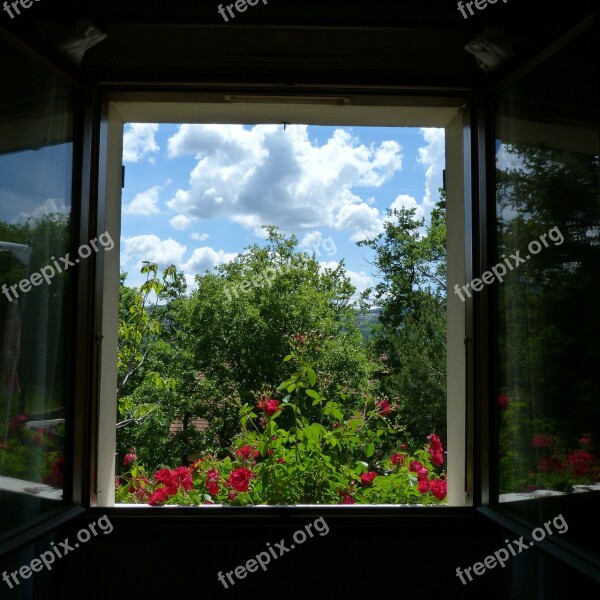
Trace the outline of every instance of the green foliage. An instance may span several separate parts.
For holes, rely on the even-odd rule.
[[[161,470],[153,476],[135,459],[127,473],[121,476],[122,483],[117,492],[118,502],[147,502],[151,504],[196,504],[213,503],[239,505],[254,504],[316,504],[359,503],[438,504],[446,494],[445,476],[435,478],[431,452],[427,448],[408,454],[388,456],[385,449],[390,441],[399,448],[399,431],[388,418],[389,409],[368,396],[363,398],[359,409],[350,408],[342,393],[329,400],[317,381],[317,372],[307,360],[310,350],[305,337],[299,334],[291,343],[292,350],[282,362],[288,369],[288,376],[277,388],[282,399],[278,401],[263,395],[257,405],[247,403],[240,409],[241,432],[226,457],[221,459],[208,455],[195,462],[191,469]],[[316,419],[310,419],[305,415],[316,412]]]
[[[382,279],[375,289],[375,304],[381,308],[380,326],[374,329],[370,343],[373,353],[380,359],[382,376],[381,393],[400,405],[398,417],[406,428],[407,439],[413,442],[422,439],[431,431],[437,431],[444,438],[446,433],[446,234],[444,199],[432,213],[430,224],[425,228],[424,219],[415,219],[415,209],[390,210],[383,233],[359,244],[375,250],[374,265],[381,274]],[[367,289],[363,302],[372,291]]]

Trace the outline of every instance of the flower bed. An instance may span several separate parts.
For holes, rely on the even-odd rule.
[[[333,400],[324,399],[318,391],[316,372],[303,359],[303,336],[297,336],[291,353],[283,360],[295,366],[293,374],[276,389],[283,398],[277,400],[269,395],[259,395],[255,406],[244,405],[240,413],[242,432],[228,456],[218,457],[207,454],[191,465],[160,469],[152,474],[140,464],[134,450],[122,460],[126,471],[117,477],[116,501],[122,503],[146,503],[153,506],[218,504],[227,505],[354,504],[439,504],[445,501],[447,490],[446,476],[443,470],[444,450],[440,438],[432,432],[422,448],[410,452],[401,441],[401,428],[392,424],[389,419],[396,407],[386,399],[362,398],[360,409],[348,402],[343,392]]]

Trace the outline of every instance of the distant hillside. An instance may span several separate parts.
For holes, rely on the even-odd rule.
[[[356,315],[356,322],[364,338],[365,339],[369,339],[372,335],[372,327],[379,323],[379,316],[383,310],[381,308],[377,308],[371,310],[364,314],[360,314],[360,313]]]

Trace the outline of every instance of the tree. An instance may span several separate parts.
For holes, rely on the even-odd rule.
[[[284,236],[273,227],[267,227],[268,240],[264,248],[254,244],[234,260],[195,278],[198,287],[185,306],[182,333],[191,343],[196,367],[205,377],[200,384],[205,394],[210,389],[222,391],[211,399],[206,398],[205,409],[215,417],[216,407],[230,407],[231,413],[217,421],[220,430],[214,432],[215,448],[225,449],[238,429],[237,414],[232,413],[242,402],[254,403],[261,394],[271,392],[271,383],[285,378],[287,365],[281,363],[291,337],[311,337],[311,360],[325,383],[326,394],[341,388],[348,393],[350,402],[358,390],[367,386],[376,365],[368,359],[356,320],[356,310],[353,299],[355,290],[345,273],[343,262],[334,269],[322,269],[315,257],[298,251],[297,238]]]
[[[375,251],[374,265],[383,279],[374,289],[364,291],[363,304],[373,292],[375,305],[381,307],[380,323],[370,341],[372,349],[383,364],[382,393],[399,404],[399,418],[406,427],[406,437],[412,441],[422,439],[435,430],[444,440],[446,433],[446,243],[445,202],[442,190],[442,200],[432,212],[430,223],[422,234],[425,224],[424,219],[415,219],[415,209],[390,210],[382,234],[358,243]]]
[[[119,427],[119,451],[123,454],[136,446],[141,460],[151,467],[189,461],[199,452],[226,453],[240,428],[239,411],[244,403],[255,404],[262,394],[273,393],[272,384],[287,377],[290,365],[280,363],[288,349],[290,340],[306,340],[310,359],[319,373],[325,394],[343,393],[348,403],[356,402],[360,394],[375,387],[372,377],[376,364],[368,359],[362,336],[356,324],[355,290],[346,275],[343,263],[334,269],[322,269],[316,258],[299,251],[296,238],[283,235],[273,227],[267,227],[268,238],[265,247],[253,245],[232,261],[196,277],[197,289],[187,297],[176,284],[180,276],[172,269],[164,273],[161,282],[156,277],[157,265],[148,265],[143,269],[149,278],[139,290],[121,287],[120,367],[122,423],[138,427]],[[199,431],[190,425],[197,418],[205,419],[209,427]],[[174,435],[168,432],[174,420],[183,424],[183,430]],[[148,306],[151,293],[157,295],[153,306]]]

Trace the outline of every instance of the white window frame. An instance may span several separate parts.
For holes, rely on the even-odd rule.
[[[465,342],[466,306],[452,291],[454,284],[463,285],[467,280],[466,217],[466,210],[470,207],[468,119],[463,98],[384,96],[273,96],[190,93],[137,93],[114,92],[106,95],[101,130],[102,156],[106,156],[106,165],[100,165],[99,206],[103,206],[98,225],[100,231],[121,232],[121,209],[123,132],[125,123],[214,123],[233,124],[304,123],[312,125],[409,127],[436,127],[445,129],[447,220],[447,416],[448,429],[447,452],[448,506],[463,507],[473,503],[466,491],[467,479],[467,453],[466,408],[467,403]],[[120,235],[112,235],[116,247],[105,256],[104,271],[98,275],[102,286],[101,321],[98,325],[101,338],[96,480],[90,501],[92,506],[114,507],[117,397],[118,311],[119,307]]]

